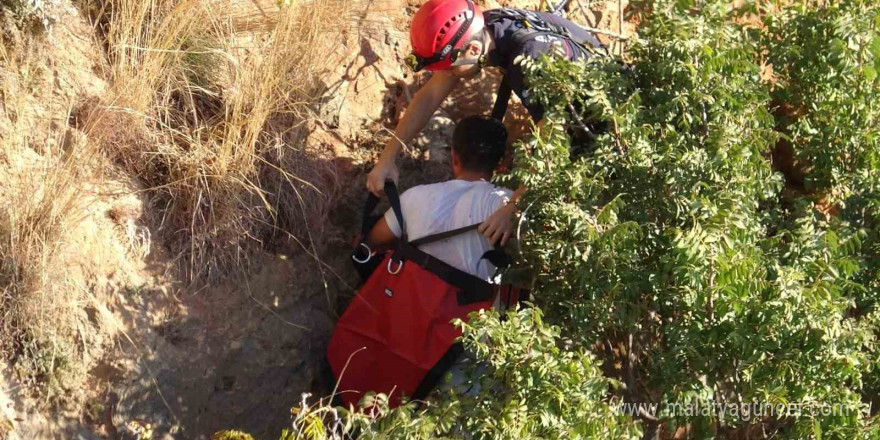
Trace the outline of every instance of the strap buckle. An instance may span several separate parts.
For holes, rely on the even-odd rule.
[[[425,64],[425,59],[413,53],[406,57],[404,61],[407,66],[414,72],[419,72],[424,68]]]
[[[359,244],[359,248],[362,247],[367,250],[366,251],[366,258],[362,260],[357,258],[357,252],[353,253],[352,255],[352,259],[356,262],[360,264],[364,264],[368,262],[372,257],[373,256],[372,251],[366,243],[362,242]]]

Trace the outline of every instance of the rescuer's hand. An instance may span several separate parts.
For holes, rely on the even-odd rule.
[[[393,158],[390,160],[386,160],[383,155],[376,164],[367,177],[366,186],[370,192],[379,197],[384,196],[384,190],[385,182],[389,180],[393,181],[396,185],[399,181],[399,170]]]
[[[500,241],[501,246],[505,245],[511,236],[513,231],[513,216],[517,208],[514,203],[509,203],[499,209],[481,224],[478,231],[486,237],[493,246]]]

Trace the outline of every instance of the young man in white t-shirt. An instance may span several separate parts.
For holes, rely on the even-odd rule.
[[[453,137],[451,160],[453,179],[445,182],[414,187],[404,192],[399,199],[409,241],[427,236],[481,223],[509,201],[512,191],[495,186],[489,181],[505,152],[507,133],[503,125],[495,119],[479,116],[473,116],[464,119],[457,124]],[[495,269],[488,261],[480,259],[491,247],[489,240],[493,237],[485,237],[476,229],[463,234],[421,246],[421,250],[456,268],[490,282]],[[372,249],[389,247],[402,233],[393,211],[389,209],[369,233],[368,242]]]

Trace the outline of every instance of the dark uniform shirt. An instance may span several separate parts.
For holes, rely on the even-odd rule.
[[[541,105],[531,100],[524,76],[522,67],[514,62],[519,55],[537,59],[546,54],[556,52],[564,55],[574,62],[588,57],[592,55],[567,39],[552,35],[542,35],[521,43],[514,38],[514,33],[523,27],[522,21],[506,17],[501,14],[493,14],[494,10],[486,11],[487,21],[486,25],[495,43],[495,47],[488,55],[489,64],[503,69],[512,90],[521,100],[535,122],[541,121],[544,111]],[[603,47],[593,34],[565,18],[549,13],[517,10],[524,14],[534,14],[544,21],[551,22],[567,29],[573,37],[597,48]]]

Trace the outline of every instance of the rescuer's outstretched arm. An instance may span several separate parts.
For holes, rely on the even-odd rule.
[[[447,72],[436,72],[432,77],[416,94],[408,106],[395,131],[395,135],[387,143],[379,159],[367,177],[366,185],[369,191],[378,196],[384,195],[384,184],[388,179],[398,183],[399,173],[396,163],[396,158],[404,144],[411,142],[424,127],[445,99],[458,83],[460,80]]]

